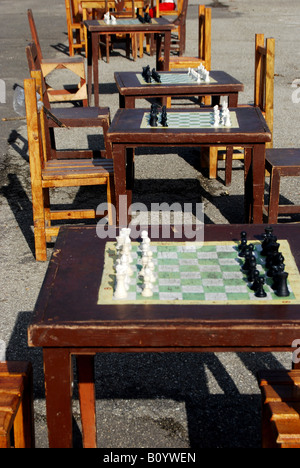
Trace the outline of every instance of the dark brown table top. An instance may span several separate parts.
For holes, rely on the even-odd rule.
[[[141,128],[141,123],[145,112],[150,112],[150,105],[148,109],[119,109],[114,118],[107,134],[108,139],[113,143],[147,145],[156,144],[176,146],[186,144],[215,143],[232,143],[236,144],[249,143],[262,143],[271,141],[271,133],[259,108],[255,107],[246,107],[230,108],[229,111],[235,111],[239,126],[239,128],[230,127],[206,128]],[[193,109],[180,109],[180,113],[207,113],[213,111],[210,109]],[[178,109],[168,109],[168,114],[174,112],[178,112]]]
[[[170,31],[176,28],[173,23],[168,20],[164,18],[156,18],[150,23],[143,23],[136,19],[134,23],[129,22],[130,18],[117,20],[117,24],[107,24],[102,20],[88,20],[83,22],[87,28],[89,32],[100,32],[102,33],[115,31],[118,32],[159,32]]]
[[[137,76],[143,74],[140,72],[115,72],[114,76],[119,92],[125,95],[137,95],[139,94],[158,95],[172,91],[175,95],[177,91],[181,94],[191,94],[200,92],[207,93],[213,92],[216,93],[223,93],[226,86],[226,92],[240,92],[244,90],[244,85],[239,81],[224,71],[214,70],[210,72],[210,76],[214,81],[207,83],[203,82],[199,84],[196,81],[192,83],[181,83],[171,82],[167,84],[151,82],[151,84],[141,83]],[[181,75],[185,73],[184,71],[174,71],[176,70],[168,72],[159,72],[160,75]]]
[[[299,338],[300,328],[300,306],[288,304],[200,305],[170,305],[140,304],[98,305],[98,295],[103,268],[105,243],[110,239],[100,239],[97,235],[95,227],[70,227],[61,228],[35,308],[33,319],[28,331],[30,346],[86,348],[95,348],[108,351],[112,348],[123,350],[129,349],[160,350],[271,350],[288,350],[293,340]],[[241,231],[246,229],[249,239],[261,238],[265,225],[204,225],[204,241],[215,241],[239,240]],[[288,240],[298,268],[300,263],[299,225],[273,225],[274,233],[278,238]],[[174,241],[186,240],[183,237]]]

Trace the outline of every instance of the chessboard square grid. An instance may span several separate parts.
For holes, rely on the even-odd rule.
[[[294,291],[290,282],[288,286],[291,294],[288,298],[279,298],[272,288],[273,279],[267,276],[264,287],[267,294],[266,298],[256,298],[245,273],[241,269],[244,259],[238,256],[238,251],[236,243],[217,243],[206,243],[196,247],[192,245],[187,246],[179,243],[164,244],[155,243],[151,245],[157,280],[154,286],[152,297],[146,298],[142,296],[142,278],[138,275],[142,267],[141,260],[142,253],[138,244],[133,243],[131,252],[133,259],[132,268],[136,270],[131,278],[128,296],[125,301],[117,301],[109,294],[113,294],[114,284],[113,262],[116,258],[116,252],[113,243],[107,243],[104,271],[99,292],[99,303],[131,303],[135,302],[148,303],[207,303],[214,303],[218,304],[259,302],[266,303],[273,301],[280,303],[290,303],[294,301],[300,304],[300,295],[299,288],[295,287],[295,275],[299,285],[300,276],[287,242],[284,245],[284,255],[287,259]],[[263,264],[265,260],[260,255],[261,249],[260,244],[255,244],[255,254],[259,263],[257,267],[263,275],[267,272]],[[104,300],[103,295],[109,299]]]

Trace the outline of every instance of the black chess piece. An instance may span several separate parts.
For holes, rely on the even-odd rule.
[[[143,17],[138,13],[137,12],[137,16],[138,20],[142,23],[145,23],[145,21],[144,17]]]
[[[239,257],[244,257],[245,255],[245,253],[247,249],[247,239],[243,238],[240,243],[239,248]]]
[[[244,231],[242,231],[241,234],[240,243],[238,247],[238,250],[241,251],[243,247],[243,245],[247,244],[247,233]],[[245,241],[246,239],[246,243]]]
[[[145,12],[144,15],[144,22],[147,23],[152,23],[151,17],[149,13],[147,12]]]
[[[254,274],[256,270],[256,265],[257,265],[255,256],[253,255],[252,255],[249,260],[249,266],[248,273],[247,277],[249,282],[253,282],[255,278]]]
[[[160,75],[155,69],[154,67],[152,70],[152,77],[156,82],[161,83],[161,79]]]
[[[161,119],[161,123],[163,127],[168,127],[167,120],[167,115],[166,106],[163,106],[162,110]]]
[[[147,83],[151,83],[151,72],[150,67],[148,64],[145,68],[144,66],[143,69],[142,75],[146,82]]]
[[[263,276],[260,276],[258,279],[258,287],[255,293],[255,296],[259,298],[263,298],[267,296],[267,295],[264,289],[265,279]]]
[[[290,294],[288,287],[287,281],[288,277],[288,273],[284,271],[280,272],[278,272],[276,276],[276,295],[280,297],[288,297]]]
[[[255,269],[253,273],[253,282],[251,286],[250,287],[251,290],[256,291],[258,291],[257,290],[259,286],[260,285],[259,280],[260,275],[259,270]]]
[[[150,113],[150,118],[149,122],[151,127],[157,127],[158,118],[157,113],[153,112]]]

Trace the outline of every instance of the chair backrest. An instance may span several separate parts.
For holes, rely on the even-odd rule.
[[[273,123],[274,101],[274,75],[275,53],[275,38],[270,38],[264,39],[264,34],[255,34],[255,73],[254,96],[254,105],[260,108],[264,115],[268,126],[271,132],[273,133]],[[265,146],[272,147],[272,141]]]
[[[205,62],[205,66],[207,70],[211,70],[211,8],[205,7],[205,5],[199,5],[198,9],[199,15],[199,29],[198,27],[199,40],[198,45],[199,43],[198,57]]]
[[[29,24],[31,32],[32,39],[36,46],[38,58],[40,62],[41,62],[43,58],[41,49],[38,35],[34,19],[33,14],[31,9],[28,9],[27,12]]]
[[[42,174],[42,170],[44,166],[44,154],[41,133],[41,120],[38,112],[37,105],[36,84],[36,80],[32,78],[24,80],[25,101],[27,125],[28,143],[30,168],[31,182],[33,184],[41,184]],[[33,197],[36,190],[32,190]]]

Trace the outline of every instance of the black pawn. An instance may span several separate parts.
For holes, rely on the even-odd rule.
[[[253,273],[253,282],[251,286],[250,287],[251,290],[256,291],[259,287],[260,284],[259,279],[260,274],[258,270],[256,268]]]
[[[241,251],[243,247],[243,245],[246,245],[247,243],[247,233],[244,231],[242,231],[241,234],[240,243],[238,247],[238,250]]]
[[[263,276],[260,276],[258,279],[258,288],[255,293],[255,296],[259,298],[263,298],[267,296],[267,295],[263,287],[264,283],[265,285],[265,280]]]
[[[239,257],[244,257],[245,255],[245,254],[247,247],[247,239],[243,238],[245,239],[241,239],[241,242],[239,246]]]
[[[248,277],[248,281],[250,282],[254,281],[254,273],[256,270],[256,259],[254,255],[253,254],[250,258],[249,263]]]

